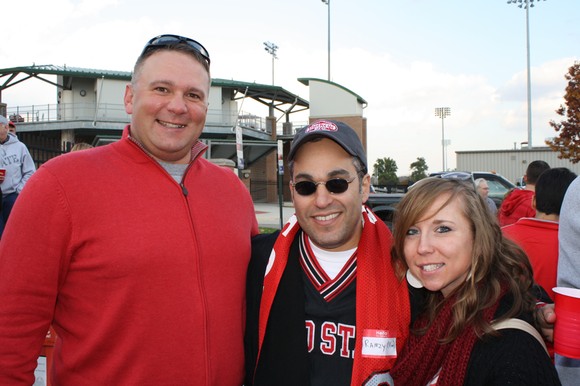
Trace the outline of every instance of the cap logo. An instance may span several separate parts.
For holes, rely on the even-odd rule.
[[[334,123],[326,121],[321,121],[313,123],[310,127],[306,128],[306,133],[309,133],[319,131],[328,131],[333,132],[338,131],[338,128]]]

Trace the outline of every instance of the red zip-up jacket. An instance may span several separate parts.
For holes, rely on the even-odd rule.
[[[154,160],[127,137],[114,144],[60,156],[43,165],[31,178],[17,201],[0,245],[0,385],[31,385],[34,381],[33,371],[48,327],[52,324],[58,336],[55,346],[52,379],[54,385],[240,385],[243,380],[243,350],[245,279],[251,236],[258,232],[253,205],[248,192],[235,174],[200,157],[206,147],[199,142],[192,150],[195,157],[186,172],[181,186]]]

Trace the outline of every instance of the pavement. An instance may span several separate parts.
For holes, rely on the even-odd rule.
[[[270,228],[281,229],[280,212],[280,207],[279,203],[254,203],[255,211],[257,220],[260,227],[266,227]],[[284,202],[282,205],[282,224],[286,223],[289,218],[294,214],[294,208],[292,202]]]

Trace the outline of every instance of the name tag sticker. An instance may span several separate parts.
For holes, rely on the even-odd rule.
[[[362,356],[372,358],[394,358],[397,356],[396,347],[396,337],[391,337],[388,331],[384,330],[378,330],[368,329],[363,331],[362,344]]]

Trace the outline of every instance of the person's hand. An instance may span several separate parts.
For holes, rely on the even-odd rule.
[[[540,307],[536,308],[535,316],[538,325],[541,329],[541,333],[545,340],[553,343],[554,323],[556,319],[555,309],[554,304],[545,304]]]

